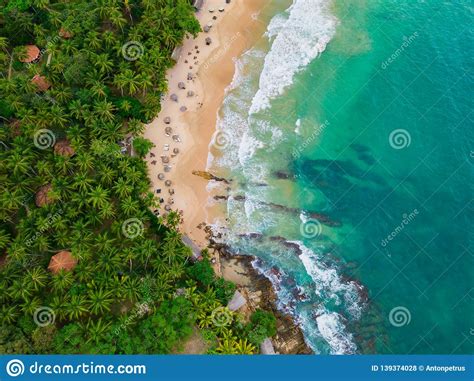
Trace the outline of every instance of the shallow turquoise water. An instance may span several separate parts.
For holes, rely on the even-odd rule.
[[[275,8],[267,11],[281,14],[270,23],[269,33],[238,62],[239,71],[221,109],[219,129],[225,133],[229,142],[223,153],[217,153],[210,166],[233,177],[232,195],[227,206],[230,229],[229,241],[235,249],[259,256],[258,266],[274,281],[279,293],[282,308],[294,314],[301,322],[309,343],[317,353],[474,353],[474,333],[472,329],[474,288],[472,244],[472,185],[473,141],[472,104],[473,10],[471,2],[417,1],[335,1],[329,8],[326,1],[296,1],[292,9],[282,13],[288,2],[275,2]],[[299,59],[290,32],[300,33],[299,40],[304,47],[299,65],[291,66],[291,59]],[[313,27],[288,30],[288,23],[305,21],[314,20]],[[275,90],[265,78],[276,78],[282,86]],[[316,42],[321,53],[314,58],[308,53]],[[303,17],[310,12],[315,12],[308,20]]]

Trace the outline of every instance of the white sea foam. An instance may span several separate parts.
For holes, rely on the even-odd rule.
[[[270,100],[280,95],[293,81],[294,76],[320,54],[325,48],[330,39],[334,36],[338,20],[329,12],[327,0],[294,0],[293,5],[286,11],[289,17],[285,18],[279,15],[275,21],[270,23],[270,27],[267,31],[269,38],[275,37],[270,51],[265,58],[265,63],[260,78],[258,91],[253,99],[250,114],[256,113],[269,107]]]
[[[346,332],[340,317],[337,313],[331,312],[333,313],[323,313],[316,318],[318,329],[321,335],[330,346],[332,354],[350,354],[356,352],[356,346],[353,342],[352,335]]]

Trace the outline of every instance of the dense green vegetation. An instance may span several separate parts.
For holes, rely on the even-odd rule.
[[[179,216],[174,212],[158,217],[150,211],[160,206],[152,192],[143,158],[153,145],[141,136],[145,125],[159,112],[161,95],[166,89],[165,72],[172,64],[171,53],[187,33],[195,35],[200,29],[188,0],[98,0],[94,1],[0,0],[0,245],[0,353],[168,353],[177,351],[196,325],[209,343],[209,353],[255,353],[263,335],[273,332],[275,327],[258,317],[247,324],[242,323],[240,317],[224,307],[234,292],[236,286],[215,277],[207,258],[192,266],[188,247],[183,246],[178,228]],[[70,253],[76,265],[54,271],[48,269],[52,256],[62,251]],[[27,44],[40,48],[40,55],[33,63],[24,62],[29,56]],[[122,150],[120,142],[133,140],[132,146]]]

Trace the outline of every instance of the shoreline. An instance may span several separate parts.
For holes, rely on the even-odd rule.
[[[167,72],[168,91],[163,100],[160,113],[146,128],[144,136],[156,145],[146,159],[154,191],[161,189],[159,195],[164,201],[165,207],[182,212],[182,223],[180,228],[197,246],[204,247],[208,245],[207,235],[203,228],[206,223],[211,222],[212,216],[208,206],[207,180],[194,174],[193,171],[206,172],[210,143],[216,130],[217,114],[225,95],[225,91],[232,81],[235,70],[235,59],[251,47],[267,27],[255,17],[262,9],[270,4],[270,0],[257,0],[243,4],[232,1],[229,5],[223,0],[206,0],[201,10],[196,14],[202,28],[212,22],[212,26],[208,33],[202,32],[194,39],[189,37],[183,42],[180,56],[175,66]],[[169,136],[165,133],[167,127],[172,127]],[[164,171],[165,164],[171,167],[169,172]],[[185,90],[179,88],[179,82],[184,83]],[[212,39],[210,45],[206,45],[206,38]],[[170,124],[165,123],[165,118],[171,118]],[[164,175],[163,181],[157,178],[160,174]],[[172,181],[169,186],[164,185],[166,181]],[[177,155],[172,151],[179,149]],[[218,11],[224,7],[224,12]],[[215,9],[212,13],[208,9]],[[175,95],[174,100],[170,98]],[[192,96],[187,95],[192,92]]]

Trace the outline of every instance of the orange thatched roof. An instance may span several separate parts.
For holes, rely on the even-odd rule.
[[[38,207],[41,207],[48,204],[52,202],[52,200],[48,195],[48,194],[52,189],[52,185],[48,184],[41,187],[38,191],[35,196],[35,202]]]
[[[48,90],[51,85],[50,84],[45,77],[38,74],[32,78],[31,82],[35,84],[40,91],[44,91]]]
[[[21,134],[21,130],[20,129],[21,125],[20,120],[16,119],[13,119],[11,123],[9,124],[10,130],[13,136],[18,136]]]
[[[21,62],[26,63],[30,63],[34,61],[39,58],[40,54],[40,49],[35,45],[25,45],[26,53],[25,57],[20,59]]]
[[[75,154],[75,150],[71,147],[68,140],[64,139],[57,142],[54,147],[54,152],[57,154],[64,156],[72,156]]]
[[[59,36],[64,38],[67,39],[72,37],[73,35],[72,33],[61,27],[59,32]]]
[[[74,268],[77,264],[77,260],[73,256],[71,252],[67,251],[62,251],[52,256],[48,268],[52,273],[57,273],[61,270],[65,270],[68,271]]]

